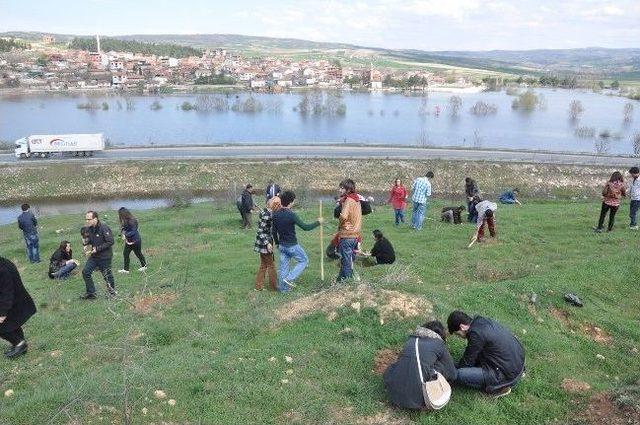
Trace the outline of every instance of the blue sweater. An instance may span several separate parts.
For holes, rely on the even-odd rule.
[[[282,208],[273,213],[272,223],[273,233],[278,235],[276,238],[281,245],[286,246],[292,246],[298,244],[296,235],[295,226],[296,225],[306,231],[311,230],[320,225],[318,221],[309,224],[302,222],[296,214],[288,208]]]
[[[23,211],[18,218],[18,227],[23,231],[24,235],[32,235],[37,234],[37,221],[35,217],[31,211]]]

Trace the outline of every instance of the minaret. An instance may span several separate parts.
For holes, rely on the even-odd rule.
[[[98,54],[102,54],[101,53],[100,38],[99,35],[96,35],[97,46],[97,50]]]

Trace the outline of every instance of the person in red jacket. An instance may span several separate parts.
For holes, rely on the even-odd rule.
[[[402,222],[404,224],[404,211],[406,208],[407,203],[408,193],[406,189],[402,184],[401,179],[397,178],[395,181],[394,185],[391,189],[389,198],[387,202],[391,204],[395,212],[395,224],[398,225]]]

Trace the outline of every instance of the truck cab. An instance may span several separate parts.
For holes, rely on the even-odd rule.
[[[25,137],[15,141],[15,156],[18,158],[28,158],[30,155],[28,141],[26,137]]]

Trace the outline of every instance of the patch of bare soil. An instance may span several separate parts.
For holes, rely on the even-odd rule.
[[[327,423],[332,425],[343,424],[368,425],[409,425],[415,423],[407,418],[401,416],[393,410],[389,409],[371,416],[363,416],[355,414],[353,407],[347,407],[342,409],[334,410],[331,415],[332,419]]]
[[[629,405],[624,405],[614,402],[609,394],[605,393],[600,393],[592,396],[585,410],[579,416],[580,421],[577,423],[585,423],[591,425],[640,425],[640,407]]]
[[[565,326],[570,326],[569,315],[568,311],[558,309],[552,306],[549,310],[550,314],[559,321]]]
[[[135,312],[141,314],[148,314],[152,311],[155,306],[164,305],[170,304],[177,299],[177,295],[174,293],[162,293],[160,294],[147,296],[143,297],[139,297],[135,299],[133,303]]]
[[[576,380],[569,378],[564,378],[560,386],[566,391],[572,393],[580,393],[588,391],[592,388],[587,382]]]
[[[289,321],[298,319],[316,312],[325,312],[329,319],[337,317],[335,310],[339,308],[356,304],[364,308],[375,308],[379,313],[382,319],[394,318],[399,319],[410,317],[428,317],[432,314],[433,308],[432,304],[420,297],[391,290],[376,289],[364,284],[360,284],[355,288],[334,287],[315,294],[303,297],[286,304],[276,310],[275,315],[278,321]]]
[[[608,345],[613,343],[613,337],[601,328],[589,323],[584,323],[579,326],[580,331],[596,343]],[[578,327],[569,320],[570,313],[553,307],[548,310],[550,314],[568,328],[575,329]]]
[[[377,352],[374,359],[374,366],[373,370],[376,375],[381,375],[385,372],[389,365],[393,364],[398,358],[400,353],[396,350],[388,349],[382,349]]]
[[[582,326],[582,331],[594,341],[598,343],[607,345],[613,343],[613,338],[607,333],[600,328],[592,324],[584,323]]]

